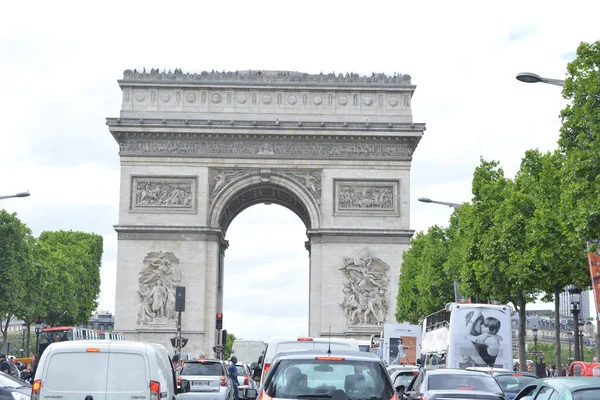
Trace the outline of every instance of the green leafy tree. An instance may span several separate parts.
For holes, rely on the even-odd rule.
[[[224,346],[224,359],[229,360],[231,356],[233,344],[236,339],[235,335],[231,333],[227,333],[226,340],[226,342]]]
[[[563,171],[561,206],[566,217],[564,221],[567,233],[572,236],[572,240],[579,243],[580,249],[584,253],[586,240],[600,240],[600,40],[590,44],[582,42],[578,47],[575,59],[568,64],[566,81],[563,90],[563,97],[571,102],[561,113],[562,124],[559,142],[559,150],[563,152],[565,159]],[[597,355],[600,360],[600,335],[597,340]],[[574,265],[579,269],[586,269],[580,265]]]
[[[23,283],[30,278],[26,275],[32,262],[31,256],[34,239],[29,228],[18,219],[15,212],[11,214],[1,209],[0,217],[0,293],[4,294],[0,298],[0,321],[4,321],[0,327],[2,334],[2,351],[6,352],[8,328],[10,321],[24,306],[23,301],[26,289]]]
[[[100,289],[100,272],[102,252],[102,237],[96,234],[68,231],[58,231],[54,232],[43,232],[38,239],[39,249],[39,261],[44,267],[42,272],[45,313],[43,320],[50,325],[62,324],[67,325],[87,324],[91,314],[97,307],[97,299]]]
[[[425,233],[419,232],[411,240],[411,247],[403,255],[403,260],[399,282],[399,287],[397,299],[396,321],[407,321],[411,323],[418,323],[419,318],[442,309],[446,303],[454,300],[453,280],[446,272],[444,265],[447,259],[448,247],[448,239],[445,229],[438,226],[433,226]]]

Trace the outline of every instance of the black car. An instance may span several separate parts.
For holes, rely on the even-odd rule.
[[[539,379],[535,374],[527,372],[514,372],[496,371],[492,371],[488,373],[490,373],[498,382],[509,399],[513,399],[523,388],[533,381]]]
[[[456,369],[424,369],[415,377],[405,391],[398,394],[404,400],[420,399],[425,398],[429,400],[447,399],[476,400],[508,400],[498,383],[491,375],[477,371],[472,371]]]
[[[31,393],[31,386],[26,382],[22,381],[4,373],[0,372],[0,400],[29,400]]]

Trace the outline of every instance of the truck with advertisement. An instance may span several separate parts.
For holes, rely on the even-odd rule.
[[[399,324],[384,324],[383,339],[383,344],[380,357],[389,365],[416,365],[421,356],[421,326],[417,325]]]
[[[422,323],[423,336],[421,351],[421,366],[429,368],[454,368],[481,367],[513,370],[512,348],[511,309],[508,305],[474,304],[464,304],[450,303],[444,309],[423,318]]]

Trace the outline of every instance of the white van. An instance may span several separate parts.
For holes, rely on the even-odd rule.
[[[237,358],[239,363],[246,363],[250,364],[254,362],[257,362],[263,351],[266,345],[263,341],[241,340],[236,339],[233,343],[232,348],[232,355],[235,355]]]
[[[268,341],[261,367],[262,367],[260,382],[261,386],[276,354],[282,352],[296,350],[305,350],[318,349],[327,350],[329,347],[332,351],[339,350],[344,350],[359,351],[359,346],[357,340],[332,337],[330,338],[319,338],[303,337],[293,338],[287,337],[285,338],[280,337],[273,338]]]
[[[102,340],[87,340],[85,341],[65,341],[50,344],[43,353],[37,369],[32,387],[32,400],[59,398],[65,400],[77,399],[112,400],[138,399],[157,400],[161,399],[174,400],[177,393],[190,391],[189,381],[182,382],[181,389],[176,389],[174,372],[167,351],[162,345],[142,342]]]

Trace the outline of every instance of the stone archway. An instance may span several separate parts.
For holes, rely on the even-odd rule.
[[[215,313],[222,311],[224,256],[227,245],[225,234],[232,220],[246,208],[258,203],[275,203],[294,211],[306,225],[310,258],[309,334],[361,337],[380,331],[382,322],[393,321],[401,258],[412,234],[409,225],[410,163],[425,126],[413,123],[409,103],[415,89],[407,75],[361,77],[355,74],[340,76],[261,71],[253,72],[184,74],[179,70],[167,73],[127,71],[119,82],[123,95],[120,118],[108,118],[108,127],[119,144],[121,161],[121,197],[118,230],[118,253],[115,328],[135,339],[158,342],[167,345],[176,328],[174,316],[174,286],[186,286],[187,297],[182,329],[192,356],[202,351],[208,353],[216,342]]]

